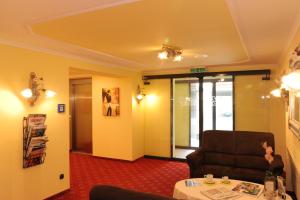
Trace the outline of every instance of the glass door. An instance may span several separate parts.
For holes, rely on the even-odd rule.
[[[173,139],[172,151],[173,153],[172,158],[185,158],[185,156],[192,152],[199,147],[200,142],[199,139],[199,107],[199,78],[177,78],[173,80],[173,94],[172,98],[173,102],[172,111],[173,125],[172,130],[173,128],[172,141]]]
[[[233,120],[234,122],[233,101],[233,76],[226,76],[220,75],[222,76],[217,76],[211,77],[213,76],[205,77],[203,79],[203,131],[208,130],[234,130],[234,125]]]
[[[208,76],[196,78],[176,78],[172,80],[172,139],[172,158],[185,158],[190,153],[199,148],[201,143],[201,137],[204,130],[234,130],[233,93],[233,76],[221,75],[219,76]]]

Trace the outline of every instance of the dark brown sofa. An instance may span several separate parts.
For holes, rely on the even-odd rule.
[[[130,190],[124,189],[118,187],[105,185],[96,185],[91,189],[90,194],[90,200],[174,200],[171,198],[165,197],[157,195]]]
[[[274,161],[270,164],[264,159],[265,151],[262,147],[262,142],[267,141],[268,145],[273,147],[275,153],[274,137],[272,133],[237,131],[216,131],[204,131],[202,139],[202,147],[187,156],[187,162],[190,168],[190,178],[202,177],[206,174],[211,173],[216,177],[229,176],[229,178],[261,183],[263,182],[265,175],[268,170],[278,175],[282,175],[284,165],[280,155],[274,155]]]

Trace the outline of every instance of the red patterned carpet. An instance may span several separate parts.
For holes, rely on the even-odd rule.
[[[51,198],[51,200],[87,200],[88,198],[89,191],[94,184],[105,184],[112,185],[135,190],[168,196],[172,196],[173,188],[176,182],[188,177],[188,167],[186,163],[180,162],[151,159],[141,158],[134,162],[130,162],[106,159],[98,158],[86,155],[74,153],[70,153],[71,177],[71,189],[61,195]]]

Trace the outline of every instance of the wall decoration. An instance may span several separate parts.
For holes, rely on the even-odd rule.
[[[23,122],[23,168],[28,168],[37,165],[41,164],[44,162],[46,154],[46,142],[48,142],[48,138],[45,134],[45,133],[47,126],[44,124],[46,119],[46,115],[44,114],[31,114],[27,116],[29,117],[24,117]]]
[[[292,132],[300,139],[300,97],[297,96],[295,91],[290,91],[289,97],[289,127]]]
[[[106,116],[120,116],[120,89],[118,88],[103,88],[102,91],[102,105],[103,115]]]
[[[298,45],[292,53],[291,57],[289,61],[289,67],[292,69],[299,69],[300,67],[300,44],[299,47]]]

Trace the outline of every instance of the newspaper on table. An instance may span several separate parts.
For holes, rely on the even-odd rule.
[[[218,188],[214,188],[203,191],[201,191],[202,194],[207,197],[213,200],[217,200],[232,199],[236,199],[242,196],[238,193],[224,187],[220,187]]]
[[[246,182],[242,182],[238,184],[231,190],[242,194],[245,194],[250,195],[255,197],[259,197],[263,190],[262,186],[257,184]]]

